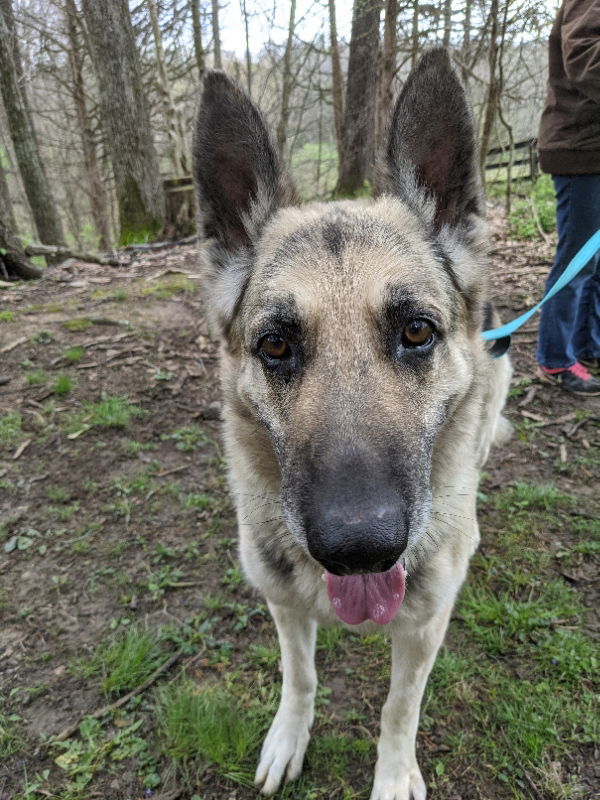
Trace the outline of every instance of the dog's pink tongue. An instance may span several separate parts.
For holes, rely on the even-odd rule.
[[[393,568],[384,573],[338,577],[326,571],[326,582],[328,594],[335,613],[346,624],[358,624],[368,619],[380,625],[390,622],[395,616],[404,597],[405,587],[405,579],[404,568],[398,563]]]

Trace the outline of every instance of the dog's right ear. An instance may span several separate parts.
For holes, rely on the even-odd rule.
[[[194,171],[199,211],[199,232],[207,240],[209,261],[207,279],[211,302],[221,330],[228,325],[247,282],[253,246],[265,224],[278,208],[299,202],[294,188],[281,166],[280,159],[261,112],[238,86],[221,71],[210,71],[206,74],[194,131],[193,154]]]

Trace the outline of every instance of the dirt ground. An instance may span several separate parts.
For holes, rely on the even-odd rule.
[[[226,492],[218,417],[217,350],[209,338],[197,276],[195,245],[130,255],[120,269],[72,262],[52,270],[39,282],[0,290],[0,356],[0,416],[10,421],[0,431],[0,686],[6,746],[0,767],[0,800],[33,797],[178,798],[252,798],[256,793],[209,764],[197,777],[194,791],[180,787],[165,755],[154,757],[161,787],[148,788],[133,751],[111,768],[99,766],[79,791],[72,773],[63,770],[50,740],[81,717],[117,699],[106,695],[81,667],[107,635],[139,621],[181,630],[213,597],[212,613],[220,619],[220,632],[195,649],[174,639],[164,656],[181,649],[179,660],[159,680],[170,681],[183,669],[195,680],[230,678],[245,683],[244,653],[262,643],[273,645],[271,624],[259,601],[241,580],[236,554],[234,522]],[[534,376],[535,321],[514,337],[512,353],[515,375],[507,410],[517,435],[490,459],[482,491],[490,496],[518,482],[552,486],[575,499],[578,518],[597,520],[600,398],[575,398],[538,382]],[[491,255],[495,301],[506,321],[540,298],[553,243],[508,242],[496,227]],[[592,797],[599,782],[590,743],[573,746],[563,765],[579,789],[569,796],[541,785],[526,769],[521,788],[489,783],[473,770],[449,775],[444,790],[432,796],[449,798]],[[587,610],[583,624],[590,638],[598,636],[597,555],[586,553],[567,566],[555,558],[547,568],[574,590]],[[321,680],[329,687],[328,712],[339,721],[344,698],[353,690],[359,655],[347,652],[343,671],[334,658],[321,657]],[[301,797],[365,797],[373,764],[369,760],[351,765],[349,782],[356,794],[314,789]],[[104,397],[127,398],[132,415],[121,425],[104,425],[95,417],[95,405]],[[368,712],[359,726],[375,734],[386,682],[359,684]],[[450,748],[435,729],[420,736],[427,767]],[[503,521],[484,507],[482,514],[484,553]],[[568,528],[555,534],[568,550],[576,534]],[[138,694],[138,711],[144,711],[145,693]],[[121,724],[114,713],[112,732]]]

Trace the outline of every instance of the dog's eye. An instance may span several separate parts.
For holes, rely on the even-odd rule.
[[[402,337],[402,343],[404,347],[409,348],[421,347],[429,344],[433,341],[434,333],[434,327],[425,319],[417,318],[410,321],[403,330]]]
[[[259,351],[270,360],[282,360],[290,355],[290,348],[288,342],[277,335],[270,334],[263,337],[259,343]]]

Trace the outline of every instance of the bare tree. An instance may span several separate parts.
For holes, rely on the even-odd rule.
[[[246,49],[245,47],[246,63],[246,77],[247,89],[249,96],[252,96],[252,62],[250,46],[250,42],[249,19],[246,0],[240,0],[241,9],[245,30],[245,41]]]
[[[287,39],[284,53],[283,64],[281,104],[281,110],[276,135],[279,151],[283,154],[287,136],[287,129],[290,112],[290,99],[292,91],[292,85],[293,79],[291,67],[292,50],[295,26],[296,0],[291,0]]]
[[[374,156],[374,129],[377,75],[377,55],[379,43],[379,23],[382,4],[380,0],[354,0],[344,119],[343,142],[340,158],[339,174],[336,192],[339,196],[352,196],[362,189],[366,180],[371,174]]]
[[[213,65],[215,69],[222,69],[221,42],[220,36],[219,13],[219,0],[212,0],[212,18],[213,40]]]
[[[0,0],[0,90],[3,100],[12,142],[23,184],[34,219],[38,235],[41,241],[47,244],[63,245],[64,241],[62,226],[42,162],[31,114],[25,93],[20,57],[17,46],[12,5],[12,0]]]
[[[4,219],[6,224],[10,229],[15,230],[16,228],[16,224],[13,207],[8,187],[8,182],[5,169],[2,160],[2,155],[0,150],[0,217]]]
[[[158,162],[152,139],[149,113],[142,85],[139,61],[127,0],[83,0],[83,8],[92,49],[92,57],[97,77],[103,121],[107,137],[106,144],[112,163],[118,203],[121,241],[128,242],[147,234],[156,232],[162,227],[164,214],[164,200]]]
[[[376,153],[381,149],[385,135],[387,121],[394,98],[394,82],[396,69],[398,0],[385,0],[385,17],[383,43],[381,55],[381,67],[378,86],[376,125]]]
[[[192,26],[193,31],[194,51],[195,59],[198,72],[199,82],[203,80],[205,69],[205,56],[202,39],[202,31],[200,7],[200,0],[191,0]]]
[[[189,175],[191,171],[191,165],[188,157],[185,139],[185,124],[180,109],[176,105],[167,71],[161,33],[159,25],[157,6],[155,0],[146,0],[146,4],[149,11],[153,36],[155,45],[155,51],[158,80],[165,116],[167,121],[171,160],[173,164],[175,175]]]
[[[344,92],[337,28],[335,0],[328,0],[330,35],[331,51],[332,73],[332,92],[336,141],[339,154],[341,152],[343,141],[343,90]]]
[[[80,20],[75,0],[65,0],[65,11],[67,32],[69,43],[69,60],[71,71],[71,89],[78,125],[85,171],[93,221],[98,235],[100,248],[106,250],[110,245],[109,214],[108,208],[109,204],[108,194],[101,176],[97,153],[96,139],[87,106],[84,78],[84,54],[80,26]]]

